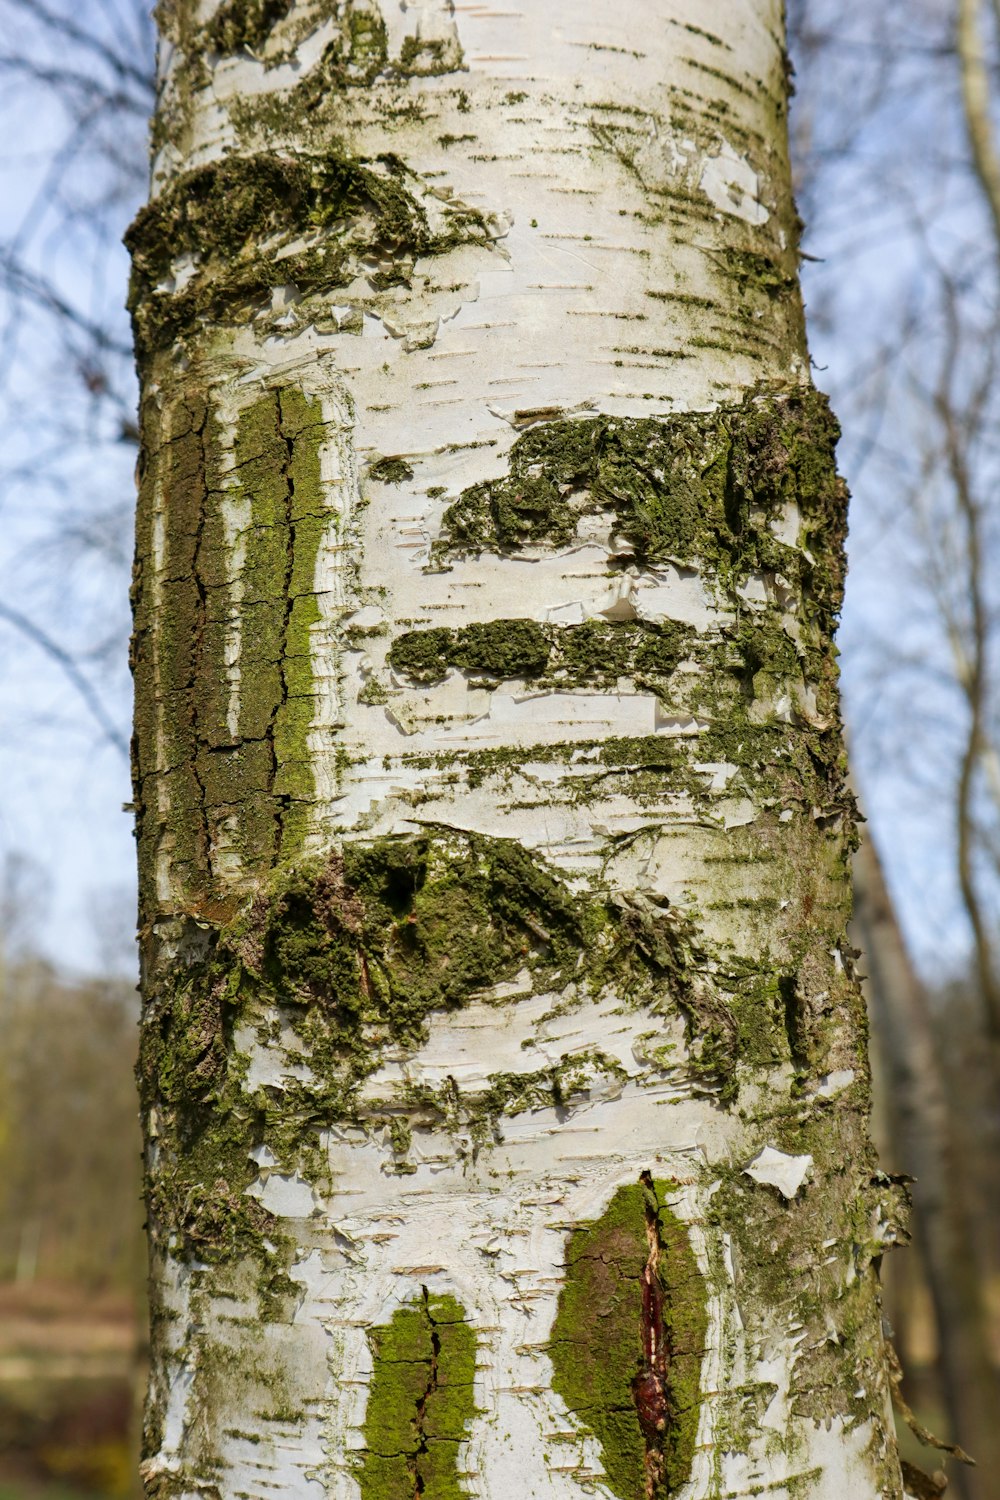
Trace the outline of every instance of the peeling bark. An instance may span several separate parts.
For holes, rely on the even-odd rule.
[[[845,786],[832,634],[840,601],[846,496],[834,469],[835,422],[807,379],[785,140],[786,73],[777,0],[705,8],[669,0],[616,15],[558,0],[504,12],[445,1],[297,0],[243,5],[165,2],[151,201],[130,232],[143,431],[136,574],[136,776],[145,1008],[140,1073],[146,1134],[155,1332],[143,1471],[149,1495],[539,1497],[901,1496],[879,1322],[876,1262],[897,1233],[899,1206],[869,1153],[863,1011],[846,941],[853,803]],[[579,1383],[600,1364],[589,1299],[606,1308],[613,1388],[592,1405]],[[453,1340],[464,1341],[445,1427],[431,1431]]]

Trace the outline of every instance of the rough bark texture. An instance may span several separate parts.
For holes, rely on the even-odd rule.
[[[405,1500],[766,1495],[859,1500],[902,1493],[887,1411],[875,1265],[896,1232],[897,1202],[868,1150],[863,1010],[845,942],[852,840],[831,638],[840,601],[845,497],[834,470],[835,424],[807,378],[785,143],[787,72],[777,0],[655,0],[611,8],[548,0],[516,6],[363,0],[164,1],[152,200],[129,233],[144,429],[136,577],[136,777],[145,1007],[141,1067],[153,1257],[154,1357],[143,1468],[149,1494]]]

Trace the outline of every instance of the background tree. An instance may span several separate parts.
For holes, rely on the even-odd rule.
[[[858,593],[843,636],[854,764],[929,993],[913,974],[894,934],[871,850],[859,874],[860,915],[877,1034],[882,1035],[890,1117],[898,1126],[885,1160],[915,1175],[916,1238],[928,1276],[944,1376],[915,1386],[919,1401],[947,1407],[952,1433],[981,1460],[978,1469],[953,1475],[961,1494],[996,1494],[997,1325],[995,1313],[998,1110],[995,1029],[996,813],[995,384],[992,367],[997,313],[997,244],[989,165],[994,151],[988,79],[995,70],[994,18],[988,8],[929,3],[903,7],[796,7],[802,93],[799,148],[811,252],[825,259],[808,263],[815,337],[822,351],[851,331],[853,357],[837,354],[828,377],[848,432],[844,463],[856,497],[852,567]],[[890,1267],[890,1308],[897,1324],[912,1314],[893,1290]],[[887,281],[876,264],[892,244],[897,274]],[[849,179],[854,185],[847,210],[837,188]],[[847,87],[854,92],[849,118],[841,103]]]
[[[145,1258],[138,1201],[141,1184],[139,1138],[132,1073],[137,1003],[130,980],[70,981],[37,956],[37,923],[47,884],[39,869],[23,859],[7,861],[2,904],[0,983],[0,1491],[5,1497],[101,1494],[108,1500],[135,1494],[138,1389],[144,1377],[136,1310],[144,1301]]]

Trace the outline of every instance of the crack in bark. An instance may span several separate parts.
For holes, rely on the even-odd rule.
[[[646,1169],[639,1175],[643,1189],[647,1240],[650,1251],[641,1276],[641,1320],[643,1355],[643,1366],[632,1382],[632,1394],[646,1446],[645,1463],[645,1493],[648,1500],[654,1500],[665,1480],[665,1460],[664,1445],[673,1415],[670,1380],[672,1350],[664,1319],[664,1287],[660,1269],[661,1254],[664,1249],[660,1233],[659,1206],[651,1173]]]
[[[426,1482],[420,1468],[420,1458],[428,1452],[428,1438],[424,1424],[427,1405],[432,1395],[438,1388],[439,1363],[441,1350],[441,1337],[431,1311],[428,1288],[425,1284],[421,1289],[425,1315],[430,1326],[431,1356],[426,1387],[416,1403],[415,1427],[419,1442],[415,1452],[407,1461],[414,1483],[414,1500],[418,1500],[425,1492]]]
[[[290,799],[288,793],[274,794],[274,788],[279,769],[276,741],[276,728],[279,715],[288,701],[288,646],[293,605],[292,584],[294,569],[295,527],[293,518],[295,495],[294,462],[294,439],[285,429],[285,411],[280,390],[277,394],[276,407],[278,433],[285,449],[282,471],[285,492],[286,560],[283,584],[283,617],[281,626],[279,667],[280,695],[271,713],[267,733],[270,755],[269,777],[267,790],[274,800],[275,823],[274,832],[273,863],[277,863],[280,857],[284,830],[284,819]]]
[[[198,769],[198,754],[206,741],[200,730],[199,694],[196,688],[205,669],[204,656],[205,630],[208,610],[208,596],[201,569],[201,560],[207,516],[209,492],[208,475],[208,456],[205,434],[209,413],[205,404],[193,432],[197,439],[200,455],[199,473],[202,486],[202,497],[194,539],[192,576],[197,594],[197,604],[192,629],[193,636],[190,671],[185,693],[190,711],[192,750],[189,761],[192,778],[196,786],[200,837],[203,841],[205,861],[211,876],[213,872],[213,843],[209,824],[206,787]],[[211,662],[207,671],[211,674]]]
[[[462,1308],[450,1294],[435,1294],[424,1284],[414,1300],[397,1309],[389,1323],[369,1330],[373,1370],[364,1423],[364,1446],[359,1456],[358,1479],[362,1500],[457,1500],[467,1493],[458,1467],[458,1454],[468,1423],[474,1415],[475,1340]]]
[[[686,1226],[671,1211],[667,1198],[677,1184],[654,1178],[648,1167],[632,1182],[619,1187],[600,1218],[584,1222],[572,1230],[566,1253],[566,1278],[561,1290],[549,1348],[553,1369],[552,1387],[575,1419],[598,1440],[607,1490],[619,1500],[663,1500],[684,1490],[691,1478],[702,1398],[701,1379],[707,1332],[706,1285],[691,1248]]]

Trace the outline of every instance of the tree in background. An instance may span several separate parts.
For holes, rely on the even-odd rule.
[[[5,899],[0,987],[0,1492],[6,1497],[54,1493],[35,1487],[57,1479],[59,1497],[97,1492],[106,1500],[136,1494],[137,1386],[143,1375],[141,1316],[145,1262],[140,1205],[140,1143],[132,1075],[138,1002],[128,980],[69,981],[21,946]]]
[[[996,146],[987,79],[996,67],[996,35],[990,6],[926,2],[914,5],[793,7],[802,90],[798,150],[812,251],[826,259],[808,270],[819,338],[853,343],[853,358],[838,358],[829,377],[849,435],[844,462],[858,501],[852,558],[856,608],[843,637],[853,762],[931,994],[915,973],[902,945],[873,847],[865,847],[858,868],[859,925],[891,1127],[887,1163],[914,1176],[915,1238],[927,1278],[942,1369],[938,1394],[924,1371],[920,1405],[944,1404],[951,1433],[978,1459],[978,1468],[952,1475],[960,1496],[994,1497],[1000,1484],[996,1318],[998,1159],[996,1024],[997,776],[996,405],[997,250]],[[887,279],[880,267],[891,244],[905,273]],[[911,1312],[894,1291],[889,1273],[892,1319],[905,1324]],[[943,983],[966,969],[972,951],[969,981]],[[853,109],[842,107],[849,84]]]
[[[785,134],[787,76],[778,3],[714,11],[670,0],[607,18],[600,8],[284,3],[165,4],[151,202],[129,231],[143,435],[136,586],[136,769],[145,1008],[141,1068],[156,1306],[144,1481],[158,1494],[582,1495],[600,1480],[619,1498],[786,1487],[803,1496],[899,1496],[874,1265],[897,1234],[897,1197],[868,1148],[863,1009],[845,940],[851,837],[831,638],[840,602],[845,495],[833,469],[834,422],[807,378]]]
[[[118,808],[129,798],[127,774],[129,706],[127,577],[131,559],[132,474],[136,452],[135,382],[127,317],[121,305],[128,266],[120,235],[144,195],[146,127],[152,100],[152,23],[144,0],[1,0],[0,117],[4,187],[0,226],[0,410],[4,435],[0,466],[0,765],[5,792],[0,840],[5,851],[43,852],[52,895],[50,919],[40,937],[57,962],[97,968],[102,956],[91,936],[85,888],[103,879],[117,887],[120,935],[132,929],[128,890],[129,828]]]
[[[802,85],[796,144],[810,247],[823,259],[807,267],[811,315],[824,353],[833,338],[854,344],[854,358],[839,360],[828,376],[845,411],[847,468],[859,500],[852,558],[857,578],[857,611],[844,636],[854,758],[863,793],[878,823],[892,814],[907,835],[888,862],[896,885],[905,886],[896,867],[917,860],[926,878],[905,891],[911,931],[927,971],[941,976],[961,966],[969,939],[985,1018],[994,1030],[997,1016],[992,938],[998,906],[996,818],[1000,807],[1000,775],[997,770],[996,571],[989,563],[996,551],[995,350],[998,250],[989,186],[990,122],[981,112],[983,72],[976,60],[995,66],[993,35],[985,24],[990,7],[921,0],[915,5],[792,7]],[[857,99],[850,113],[841,104],[849,76]],[[899,251],[894,276],[883,272],[889,248]],[[905,621],[899,600],[914,603]]]

